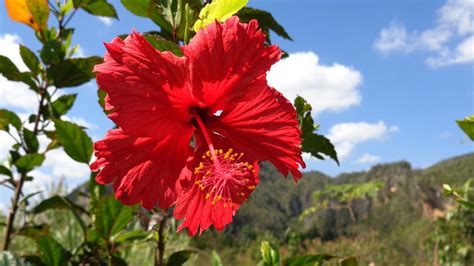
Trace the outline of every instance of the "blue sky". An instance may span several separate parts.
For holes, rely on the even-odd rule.
[[[291,58],[281,61],[269,75],[270,83],[289,97],[299,94],[307,97],[314,107],[316,121],[321,124],[320,132],[330,137],[335,143],[342,157],[340,168],[333,161],[317,161],[306,156],[309,170],[319,170],[332,175],[348,171],[365,170],[378,163],[408,160],[416,167],[424,167],[446,158],[471,152],[474,148],[453,121],[474,113],[474,98],[473,77],[474,47],[473,4],[470,0],[360,1],[326,0],[322,1],[252,0],[248,5],[270,11],[293,38],[293,42],[273,36],[273,42],[289,53]],[[101,20],[82,11],[78,12],[70,24],[77,29],[72,42],[80,45],[82,55],[104,55],[103,42],[109,41],[116,35],[130,32],[132,28],[142,32],[156,29],[155,25],[144,18],[134,16],[123,8],[118,0],[111,0],[118,12],[120,20]],[[79,92],[77,102],[68,118],[90,126],[89,132],[94,139],[99,140],[112,125],[97,106],[96,85],[92,82],[78,88],[62,90],[66,93]],[[0,5],[0,54],[12,55],[9,49],[19,42],[35,49],[39,49],[39,42],[33,38],[31,29],[22,24],[14,23],[8,19],[4,5]],[[50,181],[57,180],[58,175],[66,176],[70,187],[81,182],[86,178],[87,169],[68,161],[59,152],[39,175]],[[26,113],[29,109],[28,100],[23,100],[20,88],[0,80],[0,108],[7,108]],[[67,171],[77,173],[73,178],[69,178],[66,171],[61,171],[60,165],[70,165]],[[0,135],[1,144],[6,147],[5,135]],[[50,23],[56,22],[50,17]]]

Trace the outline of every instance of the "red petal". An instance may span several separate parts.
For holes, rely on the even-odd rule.
[[[207,190],[201,190],[196,182],[198,177],[191,171],[187,171],[187,177],[182,179],[191,179],[192,181],[184,192],[178,196],[174,212],[174,216],[178,219],[185,219],[177,230],[180,231],[187,227],[189,236],[195,235],[199,230],[200,234],[212,225],[218,230],[222,230],[226,224],[231,223],[236,211],[239,207],[250,195],[259,181],[258,174],[259,169],[258,162],[254,162],[253,165],[254,168],[251,183],[254,187],[250,189],[233,186],[229,186],[228,189],[233,190],[234,194],[240,194],[243,196],[234,202],[228,202],[223,200],[213,201],[212,197],[206,198]],[[202,155],[205,151],[203,144],[194,156],[194,164],[190,165],[192,169],[199,164]],[[222,149],[226,147],[222,145],[225,141],[219,141],[216,136],[215,144]],[[244,155],[243,160],[247,159]]]
[[[106,100],[107,107],[114,111],[108,116],[127,133],[139,137],[153,137],[162,139],[169,135],[178,133],[191,118],[189,111],[190,105],[198,105],[197,100],[193,97],[188,81],[187,59],[183,57],[177,57],[169,52],[160,52],[152,47],[140,34],[134,32],[123,41],[116,37],[112,42],[106,44],[107,52],[104,57],[105,63],[95,66],[94,71],[98,73],[96,77],[99,87],[108,93]]]
[[[153,208],[156,204],[161,208],[167,208],[176,201],[176,184],[180,173],[184,167],[186,162],[186,158],[190,156],[191,152],[189,145],[189,140],[193,131],[181,132],[180,137],[169,137],[161,141],[152,138],[136,137],[127,134],[121,129],[109,131],[104,139],[95,143],[94,149],[97,159],[91,166],[92,171],[100,171],[96,178],[97,182],[102,184],[113,183],[116,196],[122,203],[129,205],[140,203],[147,209]]]
[[[274,63],[280,59],[282,53],[277,46],[264,46],[265,36],[258,28],[258,23],[254,19],[247,24],[239,23],[238,17],[234,16],[230,18],[223,24],[217,22],[209,25],[205,29],[198,32],[189,45],[182,47],[183,52],[190,62],[191,74],[194,94],[202,100],[214,112],[232,103],[244,95],[252,93],[251,84],[260,77],[265,78],[266,73]]]
[[[244,152],[251,160],[270,161],[282,174],[286,176],[291,172],[296,182],[301,177],[301,173],[298,169],[300,164],[304,169],[305,165],[301,156],[301,150],[300,146],[301,142],[300,131],[295,109],[289,101],[280,93],[274,89],[269,87],[263,87],[257,96],[244,98],[231,110],[224,110],[221,116],[212,119],[207,122],[210,129],[223,135],[232,143],[231,146],[240,151]]]

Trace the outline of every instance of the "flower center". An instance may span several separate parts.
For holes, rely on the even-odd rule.
[[[237,153],[231,148],[225,152],[221,149],[215,149],[212,143],[208,132],[200,116],[196,114],[195,118],[208,146],[209,150],[202,155],[202,160],[194,170],[195,180],[195,184],[199,186],[200,190],[206,193],[206,199],[212,198],[211,204],[214,204],[219,201],[224,200],[224,208],[229,204],[239,204],[246,200],[251,192],[255,189],[258,180],[255,180],[254,166],[245,161],[241,160],[245,153]]]
[[[254,176],[254,169],[252,165],[247,162],[241,161],[243,153],[234,153],[232,148],[225,152],[221,149],[216,149],[214,157],[209,150],[202,155],[202,160],[194,170],[196,178],[195,184],[199,186],[200,190],[206,193],[206,199],[212,198],[212,205],[221,200],[224,200],[224,208],[228,204],[236,203],[239,204],[245,201],[250,193],[255,189],[256,184]]]

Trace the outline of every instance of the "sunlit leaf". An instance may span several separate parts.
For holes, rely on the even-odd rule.
[[[214,250],[213,250],[211,254],[212,258],[212,266],[223,266],[223,264],[221,258],[218,253]]]
[[[148,33],[145,33],[143,36],[148,40],[153,47],[160,51],[169,51],[173,53],[178,56],[183,56],[183,53],[180,48],[178,44],[172,42],[167,40],[162,37],[161,36]]]
[[[20,173],[25,174],[30,171],[36,167],[40,166],[44,161],[46,157],[42,154],[32,153],[31,154],[27,154],[23,156],[22,156],[15,161],[15,165]]]
[[[117,15],[116,11],[113,5],[112,5],[105,0],[91,0],[83,1],[85,0],[81,1],[74,1],[75,7],[78,2],[80,3],[76,6],[79,6],[87,12],[93,15],[100,16],[118,18]]]
[[[77,95],[78,94],[70,94],[66,95],[62,95],[51,104],[52,110],[54,113],[54,117],[59,117],[67,113],[72,107],[76,99]]]
[[[12,20],[23,23],[29,26],[38,31],[46,27],[48,19],[49,13],[48,0],[6,0],[5,3],[8,14]]]
[[[121,0],[121,2],[125,8],[135,15],[144,17],[148,17],[148,8],[150,4],[150,0]]]
[[[261,265],[266,266],[279,266],[280,264],[280,256],[279,251],[272,247],[270,243],[266,241],[262,241],[260,249],[262,257]]]
[[[467,117],[463,120],[458,120],[456,121],[459,126],[472,141],[474,141],[474,115],[472,115]]]
[[[22,125],[20,118],[13,112],[5,109],[0,109],[0,130],[8,130],[8,126],[11,125],[14,127],[19,131]]]
[[[8,58],[4,56],[0,55],[0,74],[2,75],[9,80],[14,81],[20,81],[30,86],[31,87],[37,87],[29,74],[30,73],[24,72],[20,72],[13,62]]]
[[[216,0],[208,4],[200,10],[199,18],[196,22],[193,27],[196,32],[200,29],[217,20],[223,22],[228,18],[235,14],[241,9],[247,5],[248,0]]]
[[[123,230],[133,218],[134,206],[127,206],[123,205],[112,197],[109,196],[102,199],[98,205],[94,213],[95,215],[95,226],[97,231],[102,238],[107,239]]]
[[[54,120],[56,129],[56,135],[58,140],[63,146],[65,151],[70,157],[76,161],[83,163],[87,163],[90,161],[92,154],[92,146],[93,144],[91,138],[86,134],[82,128],[75,124],[71,122],[58,120]]]

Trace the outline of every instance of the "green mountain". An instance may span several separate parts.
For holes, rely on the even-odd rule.
[[[362,257],[362,264],[373,262],[384,265],[394,261],[407,264],[429,264],[432,251],[426,250],[424,243],[429,240],[429,234],[437,217],[443,216],[452,203],[442,196],[442,184],[447,183],[454,187],[461,186],[468,178],[474,178],[474,153],[464,155],[443,161],[424,169],[413,169],[409,163],[405,161],[376,165],[367,171],[340,174],[334,178],[316,171],[305,173],[302,179],[296,184],[290,179],[285,179],[269,164],[262,164],[260,184],[247,203],[242,206],[235,217],[233,223],[220,233],[210,230],[194,240],[194,244],[199,247],[219,250],[227,263],[231,265],[240,265],[253,262],[251,254],[258,253],[258,242],[263,239],[269,240],[277,245],[282,243],[283,253],[294,254],[321,253],[321,251],[343,253],[338,255],[356,255]],[[321,203],[321,198],[315,197],[331,188],[350,188],[373,182],[382,184],[374,195],[362,194],[345,202],[332,198],[326,198],[328,205],[302,217],[303,212]]]

